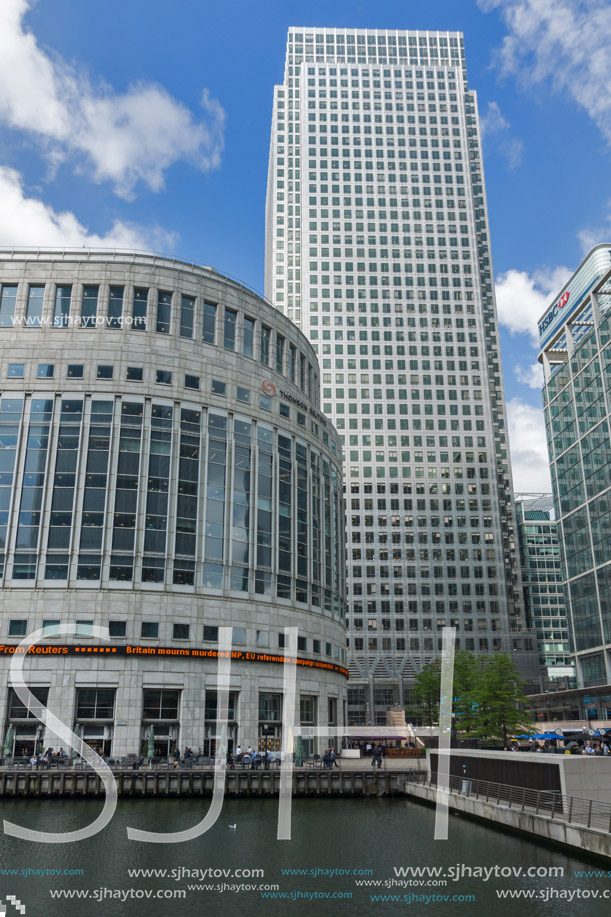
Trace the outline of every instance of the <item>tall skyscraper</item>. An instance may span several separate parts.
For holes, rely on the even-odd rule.
[[[536,632],[542,680],[546,690],[570,689],[575,687],[575,668],[570,656],[569,640],[558,532],[558,523],[555,516],[553,498],[551,494],[516,493],[516,505],[521,566],[527,622]]]
[[[568,614],[579,687],[606,685],[611,682],[611,310],[611,245],[605,244],[593,248],[539,321],[541,355],[545,376],[543,396],[555,502],[559,523]]]
[[[275,87],[268,180],[266,226],[266,296],[308,335],[322,363],[322,406],[343,436],[347,514],[349,665],[349,718],[352,723],[385,721],[387,706],[409,700],[409,686],[422,666],[439,653],[443,625],[455,625],[460,647],[478,652],[515,651],[515,659],[528,658],[530,637],[515,634],[524,624],[496,312],[476,96],[468,87],[462,34],[455,32],[290,28],[283,84]]]

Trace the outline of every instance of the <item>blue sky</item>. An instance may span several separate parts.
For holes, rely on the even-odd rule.
[[[611,18],[606,0],[378,0],[377,5],[363,2],[308,3],[176,0],[171,4],[144,0],[107,0],[104,5],[72,0],[2,0],[0,11],[0,244],[139,246],[210,264],[260,290],[263,286],[264,207],[273,84],[282,80],[286,34],[290,25],[463,30],[470,86],[477,90],[484,131],[485,168],[516,489],[546,489],[548,484],[533,331],[537,318],[592,245],[611,238],[609,159],[611,143]]]

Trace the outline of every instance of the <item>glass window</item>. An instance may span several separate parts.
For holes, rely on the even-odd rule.
[[[139,331],[146,331],[148,293],[148,289],[140,288],[134,288],[133,309],[132,315],[133,319],[132,329]]]
[[[46,637],[59,636],[60,634],[60,620],[52,619],[43,619],[42,626]]]
[[[261,327],[260,352],[260,362],[266,365],[269,365],[271,334],[271,329],[263,325]]]
[[[54,364],[38,364],[37,375],[38,378],[53,378],[54,374]]]
[[[81,313],[81,327],[95,327],[97,314],[99,286],[83,286]]]
[[[251,358],[254,356],[254,340],[255,320],[245,315],[244,319],[243,350],[243,354]]]
[[[159,291],[158,296],[157,311],[156,330],[158,333],[169,334],[170,330],[171,305],[172,295],[171,293]]]
[[[77,689],[77,719],[112,719],[114,715],[115,690],[111,689]]]
[[[224,348],[230,351],[235,351],[236,339],[237,315],[235,311],[225,308],[224,319],[224,335],[223,342]]]
[[[24,378],[24,363],[11,363],[8,365],[7,376],[10,378]]]
[[[69,364],[67,368],[66,377],[69,378],[83,378],[84,366],[80,364]]]
[[[244,644],[246,641],[246,632],[245,628],[237,627],[233,627],[232,632],[233,643]]]
[[[172,373],[168,371],[158,370],[156,372],[156,383],[161,384],[169,385],[172,381]]]
[[[27,633],[27,619],[10,619],[9,624],[8,635],[12,637],[24,637]]]
[[[212,380],[212,393],[218,395],[224,396],[226,393],[226,383],[222,382],[218,380]]]
[[[179,623],[173,623],[173,639],[178,640],[188,640],[190,628],[189,624]]]
[[[200,377],[198,376],[186,374],[185,377],[185,387],[190,388],[195,390],[199,390],[200,386]]]
[[[143,621],[141,625],[141,637],[149,639],[157,639],[159,634],[159,626],[158,622],[151,622]]]
[[[186,338],[192,339],[193,335],[194,322],[195,298],[183,295],[181,299],[180,328],[180,336]]]
[[[13,689],[9,689],[9,699],[8,703],[9,715],[10,720],[23,719],[36,719],[33,712],[25,706],[15,693]],[[49,688],[33,687],[29,689],[36,699],[40,703],[47,707]]]
[[[246,403],[250,403],[250,390],[237,386],[237,400]]]
[[[122,324],[123,310],[124,287],[118,286],[110,286],[109,295],[107,322],[108,328],[121,328]]]
[[[213,345],[215,340],[217,305],[208,302],[204,302],[203,326],[202,339],[204,343]]]
[[[93,620],[76,620],[76,628],[75,635],[78,637],[91,637],[93,634],[92,627],[93,629]]]
[[[67,327],[69,319],[71,300],[71,294],[72,288],[70,284],[63,286],[57,286],[56,291],[53,326],[56,327]]]
[[[283,372],[284,354],[285,339],[281,335],[277,334],[276,337],[276,368],[277,372],[281,373]]]
[[[143,718],[157,720],[178,720],[179,692],[176,690],[144,689]]]
[[[97,379],[113,379],[113,365],[98,365],[97,370]]]
[[[14,317],[18,285],[3,285],[0,297],[0,327],[12,327]]]
[[[114,621],[112,620],[108,622],[109,634],[110,638],[124,638],[126,635],[126,621]]]
[[[280,694],[264,693],[259,693],[259,720],[263,722],[267,721],[274,722],[279,722],[282,717],[282,697]]]
[[[29,287],[27,308],[26,315],[26,327],[40,327],[42,315],[44,298],[45,286],[33,285]]]
[[[204,625],[203,632],[203,640],[206,642],[218,642],[218,626],[209,626]]]
[[[127,381],[134,381],[143,382],[143,367],[129,367],[128,365],[126,372],[126,377]]]

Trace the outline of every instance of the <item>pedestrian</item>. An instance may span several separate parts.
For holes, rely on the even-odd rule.
[[[373,747],[371,743],[367,742],[365,749],[365,755],[368,756],[372,753]]]
[[[242,754],[242,752],[240,744],[238,744],[236,751],[236,758],[240,758]]]
[[[254,751],[251,756],[251,769],[256,770],[257,770],[260,762],[260,756],[258,752]]]
[[[337,756],[334,748],[332,746],[329,750],[329,754],[331,763],[331,767],[332,766],[339,768],[339,766],[337,762]]]
[[[372,759],[372,766],[375,767],[377,762],[378,769],[380,769],[382,764],[382,752],[380,747],[374,745],[372,751],[373,752]]]
[[[325,769],[331,768],[332,764],[330,754],[330,750],[327,746],[324,751],[323,758],[323,764]]]

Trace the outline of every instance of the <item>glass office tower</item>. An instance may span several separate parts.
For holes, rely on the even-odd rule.
[[[567,607],[579,687],[611,684],[611,452],[611,245],[597,245],[584,260],[539,322],[541,355],[545,376],[543,396],[555,502],[563,557]]]
[[[516,494],[516,505],[521,565],[527,621],[537,634],[539,661],[544,687],[547,691],[575,688],[575,672],[570,652],[557,521],[555,515],[552,494]]]
[[[496,312],[476,96],[468,87],[462,34],[450,32],[290,28],[283,84],[275,86],[266,208],[266,296],[307,334],[319,356],[322,372],[322,406],[343,437],[347,517],[349,658],[350,662],[349,716],[351,723],[385,722],[388,705],[409,703],[409,686],[422,666],[439,652],[443,625],[456,625],[459,646],[476,652],[515,651],[516,661],[527,661],[532,638],[523,634],[523,613]]]

